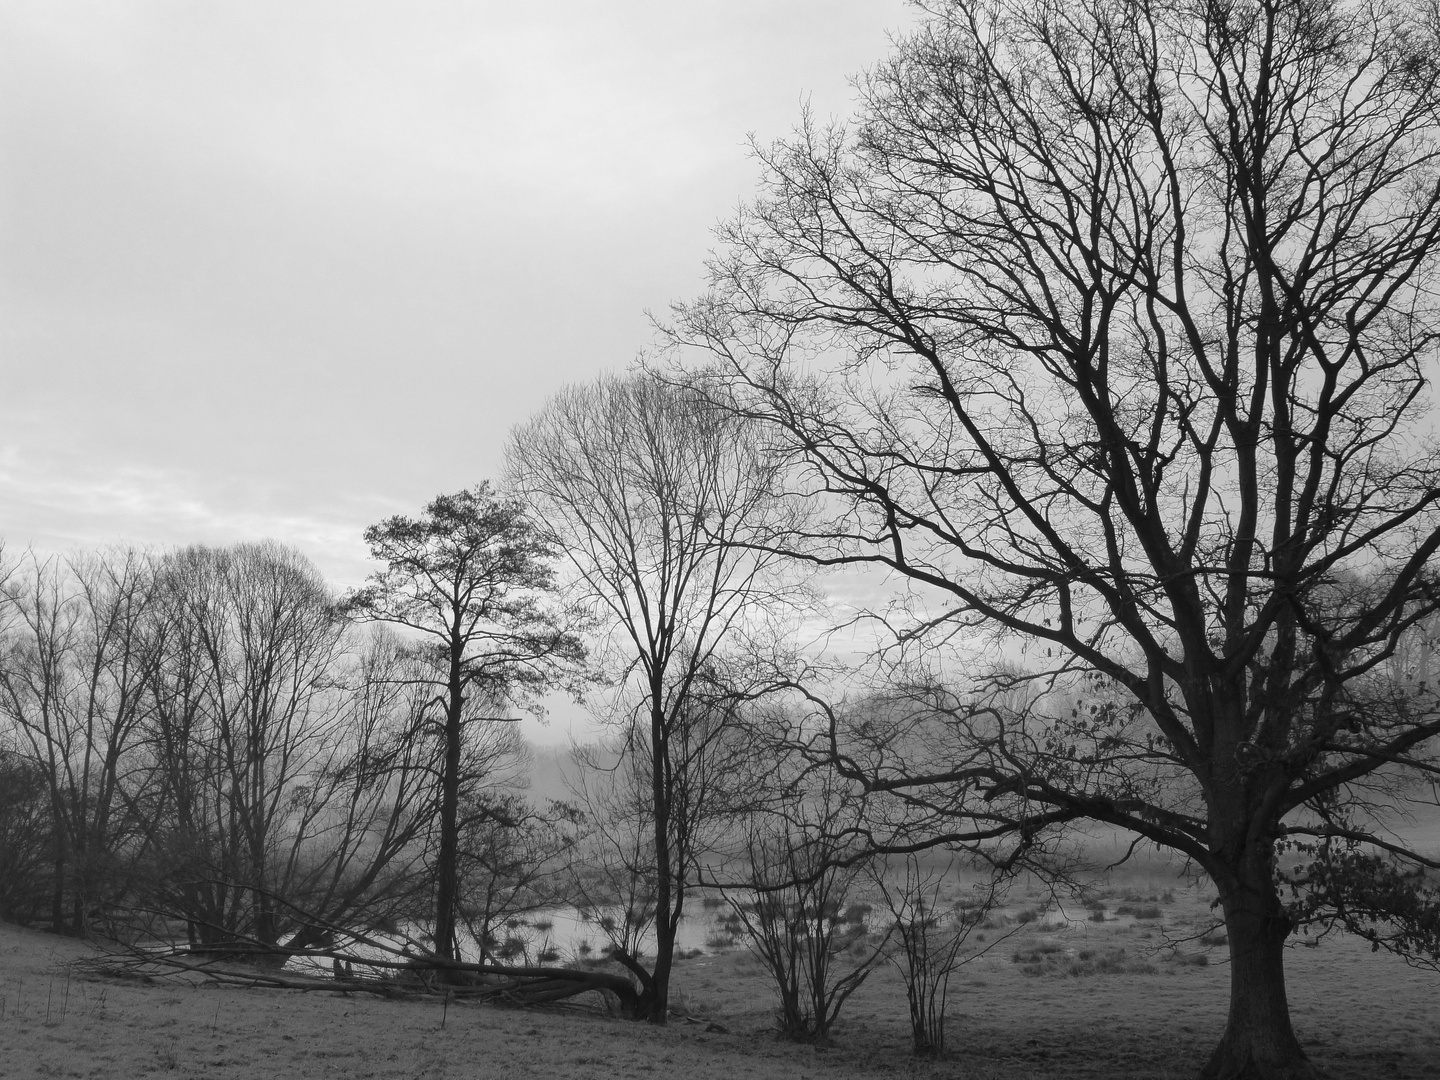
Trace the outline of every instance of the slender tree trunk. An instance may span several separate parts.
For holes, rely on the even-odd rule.
[[[1231,964],[1231,993],[1228,1020],[1220,1042],[1201,1074],[1203,1080],[1313,1080],[1321,1075],[1308,1060],[1292,1028],[1285,985],[1284,943],[1293,925],[1282,907],[1273,879],[1273,843],[1267,839],[1250,843],[1232,873],[1215,874],[1228,935]]]
[[[458,901],[458,802],[460,778],[463,694],[459,656],[452,654],[444,732],[445,750],[441,784],[440,831],[437,871],[436,907],[434,942],[436,954],[442,960],[458,960],[456,942],[456,916]]]
[[[53,863],[53,876],[51,900],[51,931],[57,935],[65,932],[64,886],[66,870],[66,862],[62,842],[57,839]]]
[[[69,845],[66,833],[66,819],[62,812],[60,799],[56,790],[52,785],[51,795],[52,851],[53,877],[51,895],[51,931],[57,935],[66,933],[65,897],[69,858]]]
[[[648,1019],[654,1024],[666,1024],[668,1016],[668,984],[672,963],[675,932],[670,925],[672,874],[669,840],[669,827],[671,787],[668,774],[668,749],[664,736],[664,717],[661,704],[661,683],[658,679],[651,687],[651,760],[656,882],[656,906],[655,919],[657,951],[653,972],[654,984],[652,996],[649,1002]]]

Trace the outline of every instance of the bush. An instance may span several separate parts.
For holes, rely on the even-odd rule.
[[[843,920],[847,925],[856,926],[865,924],[872,910],[871,905],[866,903],[858,903],[850,906],[844,911]]]
[[[836,866],[834,842],[822,833],[802,831],[786,824],[755,827],[747,842],[754,899],[746,901],[726,895],[736,920],[744,927],[747,945],[771,976],[780,999],[779,1024],[784,1035],[800,1041],[826,1042],[844,1001],[860,986],[883,956],[884,939],[872,946],[863,923],[851,923],[842,917],[848,896],[864,868]],[[836,961],[846,954],[855,958],[843,966]]]
[[[1163,917],[1163,913],[1160,907],[1155,905],[1137,905],[1125,904],[1116,908],[1116,916],[1132,916],[1138,920],[1148,920],[1159,919]]]
[[[1143,975],[1155,974],[1156,968],[1147,962],[1128,958],[1123,947],[1102,950],[1084,949],[1071,958],[1060,946],[1048,945],[1032,950],[1017,952],[1011,959],[1021,965],[1022,973],[1029,976],[1083,977],[1120,974]]]

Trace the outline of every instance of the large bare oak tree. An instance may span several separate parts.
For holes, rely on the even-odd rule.
[[[797,485],[831,513],[798,554],[823,563],[886,566],[911,584],[918,608],[901,641],[907,657],[925,657],[907,692],[964,749],[946,761],[906,759],[923,740],[832,727],[834,760],[865,785],[950,814],[957,833],[968,808],[1011,806],[1016,825],[1085,817],[1116,825],[1194,859],[1216,882],[1231,945],[1231,1014],[1204,1076],[1305,1077],[1313,1072],[1290,1026],[1282,949],[1298,915],[1340,914],[1384,943],[1435,948],[1433,894],[1402,887],[1404,865],[1426,861],[1381,828],[1382,815],[1418,790],[1405,777],[1434,771],[1440,708],[1421,659],[1439,597],[1440,469],[1425,371],[1434,365],[1440,309],[1435,271],[1440,247],[1440,41],[1433,9],[1421,5],[1270,0],[1080,3],[1051,0],[932,0],[928,20],[860,84],[864,104],[853,128],[804,125],[795,137],[763,151],[764,193],[725,229],[709,295],[677,311],[676,339],[705,347],[713,398],[762,423],[795,453]],[[1300,908],[1281,902],[1277,853],[1298,842],[1309,852]],[[944,644],[998,657],[994,679],[972,678],[935,661]]]

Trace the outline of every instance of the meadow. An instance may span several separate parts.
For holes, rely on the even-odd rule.
[[[258,1080],[275,1076],[390,1079],[530,1077],[563,1080],[651,1075],[723,1080],[889,1076],[983,1080],[1056,1080],[1093,1077],[1155,1080],[1195,1076],[1224,1025],[1228,986],[1226,948],[1214,932],[1208,884],[1152,874],[1103,880],[1082,901],[1055,901],[1039,884],[1019,885],[976,945],[985,951],[956,972],[951,988],[947,1056],[936,1061],[911,1058],[904,988],[895,969],[881,965],[847,1003],[829,1046],[793,1044],[775,1035],[773,992],[762,969],[743,947],[688,957],[677,964],[672,1023],[664,1029],[609,1016],[602,1001],[543,1008],[265,989],[118,978],[95,971],[93,945],[0,924],[0,1078],[168,1076]],[[1315,1061],[1335,1080],[1440,1076],[1440,978],[1348,938],[1298,939],[1288,958],[1290,995],[1297,1032]]]

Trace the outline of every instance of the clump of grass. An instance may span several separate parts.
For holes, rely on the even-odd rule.
[[[1034,948],[1027,950],[1019,950],[1012,955],[1012,962],[1022,964],[1041,962],[1047,958],[1064,953],[1064,947],[1054,943],[1043,943]]]
[[[1104,974],[1111,975],[1129,974],[1142,975],[1154,974],[1156,970],[1154,966],[1142,960],[1129,958],[1122,947],[1102,950],[1082,950],[1067,967],[1065,973],[1072,977],[1081,977]]]
[[[669,1012],[673,1015],[685,1017],[708,1017],[712,1011],[708,1005],[681,990],[677,989],[670,992],[669,999]]]
[[[1036,921],[1040,916],[1040,911],[1033,907],[1026,907],[1017,912],[1014,917],[1015,921],[1022,925]]]
[[[1069,922],[1061,920],[1053,922],[1046,921],[1039,923],[1036,929],[1041,932],[1048,933],[1062,932],[1069,929]]]
[[[1177,952],[1172,956],[1172,962],[1184,966],[1208,966],[1208,956],[1204,953],[1196,953],[1184,954]]]
[[[847,924],[853,926],[864,924],[872,911],[871,905],[864,903],[857,903],[850,906],[843,914],[843,921]]]
[[[1118,916],[1132,916],[1138,920],[1146,920],[1159,919],[1163,917],[1163,913],[1160,907],[1154,904],[1139,905],[1131,904],[1124,904],[1117,907],[1116,912]]]
[[[1103,923],[1106,919],[1104,908],[1103,905],[1098,909],[1094,910],[1089,917],[1089,921],[1099,923]]]
[[[1043,946],[1037,949],[1018,952],[1011,959],[1021,965],[1022,974],[1033,977],[1087,977],[1099,975],[1146,975],[1155,973],[1155,967],[1145,961],[1129,958],[1122,947],[1099,950],[1091,949],[1082,950],[1072,957],[1057,946]]]
[[[1103,912],[1106,907],[1104,900],[1098,897],[1093,895],[1083,899],[1083,905],[1086,910],[1093,912]]]

